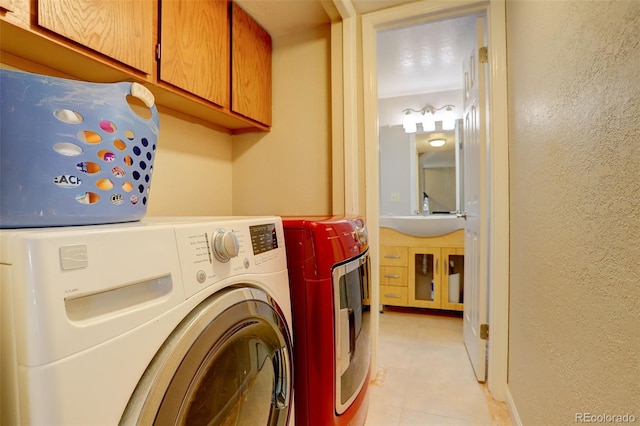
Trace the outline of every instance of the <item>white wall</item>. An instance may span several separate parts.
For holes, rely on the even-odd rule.
[[[415,208],[416,186],[416,176],[415,171],[416,163],[415,136],[406,134],[401,126],[390,127],[384,126],[379,128],[380,158],[380,215],[410,215]],[[392,196],[398,200],[393,202]]]

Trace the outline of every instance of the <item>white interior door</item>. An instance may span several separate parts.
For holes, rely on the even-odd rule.
[[[486,378],[486,341],[481,338],[481,325],[487,323],[487,223],[487,219],[486,108],[485,63],[479,62],[479,51],[485,44],[484,17],[477,17],[476,42],[463,64],[464,80],[464,163],[465,167],[464,188],[464,209],[466,213],[465,240],[465,269],[463,335],[465,345],[478,380],[484,382]]]

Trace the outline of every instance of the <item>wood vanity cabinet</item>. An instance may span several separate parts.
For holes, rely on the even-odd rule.
[[[380,228],[380,304],[384,305],[453,310],[463,310],[462,296],[464,281],[464,231],[460,230],[443,236],[424,238],[409,236],[387,228]],[[450,295],[449,284],[454,284],[454,279],[457,283]]]
[[[37,21],[40,26],[125,64],[146,74],[152,74],[153,70],[155,44],[153,26],[154,20],[157,15],[157,5],[150,1],[134,1],[56,0],[37,0]]]

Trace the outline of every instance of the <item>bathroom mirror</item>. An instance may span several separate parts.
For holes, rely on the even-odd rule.
[[[414,134],[406,134],[401,126],[382,126],[379,133],[380,151],[380,215],[387,216],[423,214],[423,194],[428,193],[430,213],[439,213],[461,211],[462,187],[464,169],[461,148],[461,120],[457,120],[456,129],[452,131],[418,132]],[[429,141],[444,140],[443,146],[432,146]]]
[[[459,150],[460,146],[456,131],[449,131],[445,132],[433,132],[416,134],[416,154],[418,158],[417,172],[419,201],[419,206],[423,205],[423,194],[428,194],[430,213],[446,213],[460,211],[462,180],[461,173],[463,172],[462,157]]]

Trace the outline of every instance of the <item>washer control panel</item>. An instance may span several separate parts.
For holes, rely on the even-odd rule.
[[[276,217],[257,217],[224,222],[209,222],[179,224],[175,226],[176,239],[186,296],[188,297],[213,284],[238,275],[262,274],[277,272],[287,268],[284,244],[284,236],[281,219]]]

